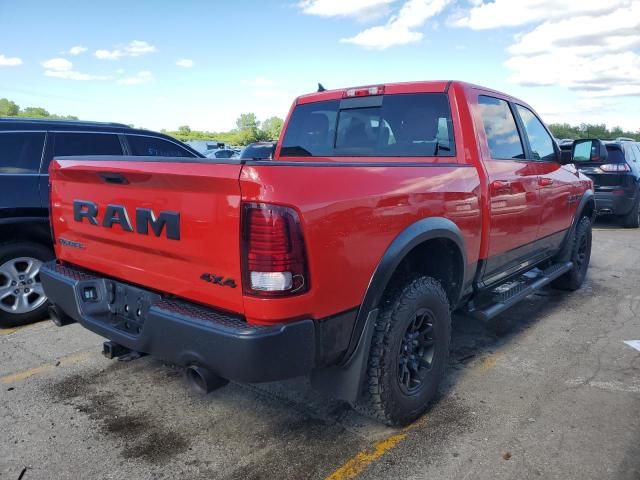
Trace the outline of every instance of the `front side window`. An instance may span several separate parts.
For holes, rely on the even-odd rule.
[[[556,160],[556,153],[553,145],[554,141],[538,118],[527,108],[520,105],[516,105],[517,110],[524,125],[525,133],[528,139],[533,160],[552,161]]]
[[[9,174],[19,174],[38,173],[40,165],[44,143],[45,134],[36,132],[19,132],[15,133],[0,133],[0,173]]]
[[[484,96],[478,96],[478,106],[481,118],[483,123],[491,158],[496,159],[524,159],[524,151],[516,123],[510,108],[506,101],[494,97]]]
[[[280,156],[387,157],[416,157],[455,156],[455,150],[450,109],[447,95],[442,93],[423,93],[419,94],[401,94],[353,99],[324,101],[300,105],[295,108],[284,136]]]
[[[117,134],[87,133],[56,133],[55,137],[54,152],[53,157],[64,156],[78,156],[101,155],[122,155],[123,151]]]
[[[176,144],[167,140],[161,138],[138,135],[125,135],[128,141],[131,149],[131,154],[135,156],[148,156],[171,157],[194,157],[194,155]]]

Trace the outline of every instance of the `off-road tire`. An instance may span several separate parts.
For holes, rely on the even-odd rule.
[[[622,217],[622,225],[626,228],[640,228],[640,191],[636,193],[636,198],[630,212]]]
[[[552,286],[557,289],[573,291],[578,290],[582,285],[586,277],[591,255],[592,239],[592,224],[590,218],[585,216],[581,218],[575,230],[571,254],[571,260],[573,263],[573,268],[553,282]]]
[[[436,394],[440,383],[447,367],[451,332],[451,320],[450,305],[444,290],[438,281],[430,277],[421,277],[406,283],[403,287],[398,288],[384,304],[376,322],[369,355],[363,395],[355,408],[361,413],[374,418],[392,426],[404,426],[414,421],[426,410]],[[424,380],[411,395],[402,389],[400,375],[402,371],[400,354],[410,327],[416,325],[415,320],[420,312],[426,312],[430,315],[432,336],[427,342],[432,342],[430,367],[423,370]]]
[[[51,248],[41,244],[33,242],[7,243],[0,245],[0,266],[11,260],[24,257],[33,258],[44,262],[54,259],[54,254]],[[4,310],[0,309],[0,328],[8,328],[22,325],[34,322],[45,318],[47,314],[48,301],[44,301],[40,306],[31,311],[24,313],[11,313]]]

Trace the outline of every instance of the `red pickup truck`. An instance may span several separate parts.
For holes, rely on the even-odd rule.
[[[582,286],[590,258],[594,198],[591,181],[562,159],[557,144],[530,105],[502,93],[453,80],[389,84],[319,92],[296,98],[272,160],[254,159],[229,160],[122,157],[60,157],[51,162],[51,216],[58,260],[44,265],[40,275],[57,324],[74,320],[110,340],[103,345],[106,356],[130,359],[147,353],[185,367],[192,384],[207,393],[229,381],[260,382],[309,375],[313,385],[392,425],[408,424],[426,409],[447,367],[452,311],[458,309],[486,322],[548,282],[570,291]]]

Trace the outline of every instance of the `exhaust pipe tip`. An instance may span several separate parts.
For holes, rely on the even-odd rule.
[[[48,306],[48,312],[49,316],[52,321],[57,327],[62,327],[76,322],[61,310],[55,306]]]
[[[202,394],[207,394],[228,384],[229,380],[219,376],[208,369],[204,367],[196,365],[190,365],[185,370],[185,376],[188,382],[192,387],[193,389]]]

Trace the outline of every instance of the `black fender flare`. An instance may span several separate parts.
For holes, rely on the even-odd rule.
[[[354,403],[360,395],[361,382],[367,365],[371,340],[378,312],[378,308],[384,292],[398,266],[413,248],[426,241],[436,239],[447,239],[453,241],[460,251],[462,263],[462,279],[457,298],[449,300],[455,305],[459,299],[467,274],[467,262],[464,238],[458,226],[450,220],[442,217],[429,217],[413,223],[398,234],[385,251],[370,280],[362,303],[359,308],[347,350],[340,365],[326,368],[312,372],[311,379],[313,386],[335,397]]]
[[[584,216],[583,214],[589,203],[593,204],[592,214],[591,214],[590,219],[593,223],[596,215],[595,200],[595,196],[592,190],[588,189],[583,194],[576,210],[576,213],[568,230],[563,241],[562,246],[556,258],[561,261],[569,261],[571,258],[572,239],[579,220]]]

